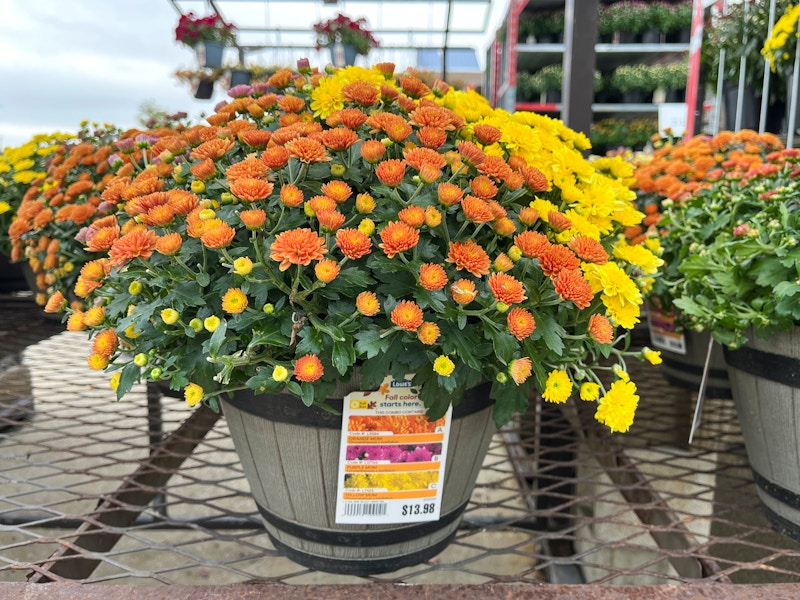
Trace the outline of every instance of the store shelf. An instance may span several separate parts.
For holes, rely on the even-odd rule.
[[[604,71],[610,70],[624,64],[650,62],[667,57],[679,56],[689,51],[689,44],[668,43],[660,44],[627,44],[597,43],[595,47],[597,70]],[[518,70],[533,72],[547,65],[561,62],[565,44],[517,44]]]

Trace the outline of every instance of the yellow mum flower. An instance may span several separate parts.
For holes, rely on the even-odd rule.
[[[186,402],[188,406],[193,407],[199,403],[203,399],[204,391],[202,387],[194,383],[190,383],[184,390],[184,397]]]
[[[649,363],[653,365],[657,365],[662,363],[661,352],[652,350],[648,347],[644,347],[642,350],[642,355]]]
[[[592,382],[584,382],[580,387],[580,396],[581,400],[586,401],[592,401],[596,400],[599,396],[600,388],[599,384]]]
[[[544,393],[542,394],[542,398],[549,402],[558,403],[564,403],[571,396],[573,388],[573,384],[566,372],[562,370],[554,370],[549,373],[547,380]]]
[[[212,316],[205,318],[203,322],[203,325],[206,331],[213,333],[219,326],[221,324],[221,320],[216,316],[212,315]]]
[[[112,390],[117,391],[120,382],[121,376],[121,372],[117,372],[113,374],[112,375],[110,379],[109,384]]]
[[[652,275],[656,273],[659,267],[663,266],[664,261],[644,246],[640,245],[631,245],[622,239],[613,249],[613,255],[618,258],[640,268],[645,275]]]
[[[274,367],[272,375],[272,379],[278,382],[286,381],[289,377],[289,372],[284,366],[278,365]]]
[[[595,416],[597,421],[609,427],[612,432],[624,432],[628,431],[633,422],[636,409],[638,405],[639,397],[636,393],[637,389],[634,383],[628,381],[616,380],[608,392],[599,401]]]
[[[251,273],[253,268],[253,264],[251,259],[247,257],[240,257],[235,259],[233,263],[233,272],[239,275],[245,276]]]
[[[247,297],[240,288],[229,288],[222,298],[222,310],[231,314],[238,314],[243,312],[249,303]]]
[[[440,356],[436,358],[433,364],[433,370],[438,374],[443,376],[448,377],[452,374],[455,368],[454,362],[448,357],[444,355],[440,355]]]

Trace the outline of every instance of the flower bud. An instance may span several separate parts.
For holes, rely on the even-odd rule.
[[[510,259],[515,262],[519,261],[522,257],[522,253],[521,249],[516,246],[512,246],[509,250],[507,254]]]
[[[333,164],[331,167],[331,175],[334,177],[342,177],[346,170],[346,166],[338,164]]]
[[[129,284],[128,289],[128,293],[133,296],[137,296],[141,294],[144,286],[140,281],[134,280]]]
[[[273,304],[271,303],[267,303],[263,306],[262,310],[265,314],[269,315],[273,314],[275,309]]]
[[[191,191],[196,194],[204,193],[206,189],[205,183],[199,180],[194,180],[191,184]]]
[[[510,307],[507,303],[500,301],[498,301],[495,306],[495,308],[498,312],[503,313],[507,312],[508,311]]]
[[[134,358],[133,361],[136,366],[142,367],[146,366],[149,360],[147,354],[143,353],[137,353]]]
[[[203,324],[205,330],[212,333],[218,328],[221,323],[219,317],[213,315],[204,319]]]
[[[238,203],[238,199],[232,193],[228,192],[223,192],[220,196],[221,204],[226,205],[234,204]]]
[[[205,208],[200,211],[199,216],[200,220],[211,220],[215,218],[216,214],[214,210],[209,208]]]
[[[274,369],[272,375],[273,380],[278,382],[282,382],[286,381],[289,377],[289,371],[284,367],[280,365],[276,365]]]
[[[375,224],[370,218],[364,218],[358,226],[358,230],[365,235],[370,236],[374,234],[375,230]]]
[[[162,319],[165,324],[170,325],[174,324],[178,321],[180,317],[180,313],[176,310],[172,308],[164,308],[160,314]]]
[[[496,380],[500,383],[503,384],[507,383],[508,379],[508,377],[506,373],[502,372],[498,372],[496,376]]]
[[[195,316],[189,323],[189,327],[195,331],[195,332],[199,332],[204,329],[203,321]]]

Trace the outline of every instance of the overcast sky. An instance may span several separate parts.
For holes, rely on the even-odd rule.
[[[211,111],[216,101],[226,96],[220,89],[211,101],[194,100],[188,86],[178,82],[172,75],[177,68],[193,68],[195,61],[192,51],[173,40],[178,14],[168,0],[0,0],[0,146],[17,146],[28,140],[33,134],[75,130],[83,119],[111,123],[124,128],[136,126],[141,104],[149,102],[168,112],[183,110],[194,116]],[[306,2],[304,8],[311,11],[309,22],[319,13],[320,8]],[[484,52],[483,40],[474,40],[479,56]],[[281,9],[296,14],[285,2]],[[273,15],[270,25],[277,24]]]

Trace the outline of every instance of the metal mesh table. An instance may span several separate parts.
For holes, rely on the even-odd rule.
[[[490,584],[591,583],[634,586],[696,582],[800,584],[800,544],[772,530],[760,512],[731,401],[707,398],[702,426],[692,446],[686,444],[693,394],[668,385],[655,366],[629,365],[640,388],[640,411],[632,431],[624,435],[607,435],[578,401],[559,407],[536,401],[522,418],[496,435],[454,544],[436,558],[418,566],[374,577],[346,577],[312,571],[278,555],[265,535],[224,423],[209,411],[191,411],[179,400],[164,399],[160,419],[147,404],[148,389],[142,384],[117,402],[104,374],[90,371],[84,362],[89,344],[86,334],[66,332],[23,298],[0,302],[0,583],[78,580],[112,584],[153,583],[216,585],[254,581],[297,584],[382,583]],[[159,429],[160,424],[169,444],[158,443]]]

